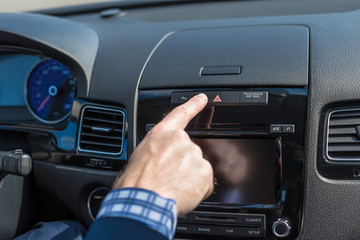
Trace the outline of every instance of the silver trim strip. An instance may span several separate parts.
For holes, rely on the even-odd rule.
[[[108,128],[102,128],[96,127],[92,127],[90,128],[94,131],[103,132],[110,132],[110,129]]]
[[[329,124],[331,115],[338,112],[360,111],[360,108],[350,108],[348,109],[341,109],[329,110],[326,114],[325,120],[326,118],[326,120],[324,128],[323,151],[323,156],[326,162],[330,163],[331,164],[353,164],[355,163],[360,164],[360,155],[359,158],[350,158],[352,157],[346,158],[336,158],[329,156],[328,150],[329,140]]]
[[[90,217],[94,222],[96,217],[96,216],[94,217],[91,211],[91,207],[90,205],[92,196],[96,193],[94,192],[96,192],[100,190],[106,190],[110,191],[110,189],[106,187],[99,187],[95,189],[89,194],[89,196],[87,200],[87,207],[88,213]]]
[[[134,121],[133,128],[133,133],[135,133],[136,134],[132,134],[134,139],[136,139],[137,127],[137,116],[138,102],[139,96],[140,82],[147,66],[147,65],[152,57],[153,55],[161,44],[171,35],[176,32],[173,31],[166,34],[155,46],[147,58],[142,68],[139,76],[137,80],[136,88],[134,96],[134,100],[133,104],[134,108],[133,113],[133,123]],[[133,140],[131,145],[129,145],[132,149],[130,150],[134,150],[136,148],[137,142],[136,140]]]
[[[77,148],[79,152],[83,152],[90,153],[99,154],[116,156],[121,154],[123,152],[125,137],[125,132],[126,116],[125,112],[123,109],[119,109],[103,107],[95,106],[91,105],[87,105],[83,107],[81,115],[79,129],[78,133]],[[86,109],[94,109],[107,111],[112,112],[117,112],[122,114],[123,116],[122,137],[121,135],[122,141],[120,148],[120,151],[116,153],[112,153],[99,151],[93,150],[82,149],[80,146],[80,139],[82,131],[82,126],[84,113]]]

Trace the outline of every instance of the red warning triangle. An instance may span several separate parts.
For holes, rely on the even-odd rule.
[[[216,96],[213,101],[214,102],[222,102],[222,101],[219,95],[216,95]]]

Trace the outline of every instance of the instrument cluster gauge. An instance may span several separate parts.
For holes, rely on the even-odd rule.
[[[39,120],[45,123],[52,124],[58,123],[66,119],[71,113],[73,103],[76,89],[76,83],[72,71],[65,65],[53,59],[45,59],[35,66],[28,77],[26,85],[26,97],[27,103],[32,114]]]

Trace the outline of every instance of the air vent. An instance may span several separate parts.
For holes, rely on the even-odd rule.
[[[81,117],[79,134],[78,139],[78,150],[81,152],[86,152],[102,154],[113,155],[118,155],[122,154],[124,138],[125,114],[123,110],[91,106],[84,106]]]
[[[333,110],[328,113],[326,134],[325,137],[325,148],[326,158],[331,161],[339,161],[343,162],[350,161],[360,161],[360,109],[342,109],[340,110]]]

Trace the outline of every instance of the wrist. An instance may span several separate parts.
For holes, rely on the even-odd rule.
[[[100,210],[97,219],[105,217],[116,217],[127,218],[138,221],[159,232],[169,239],[172,239],[174,234],[177,221],[177,209],[175,200],[164,198],[156,193],[146,189],[132,188],[122,188],[120,189],[112,190],[106,197],[103,202]]]

